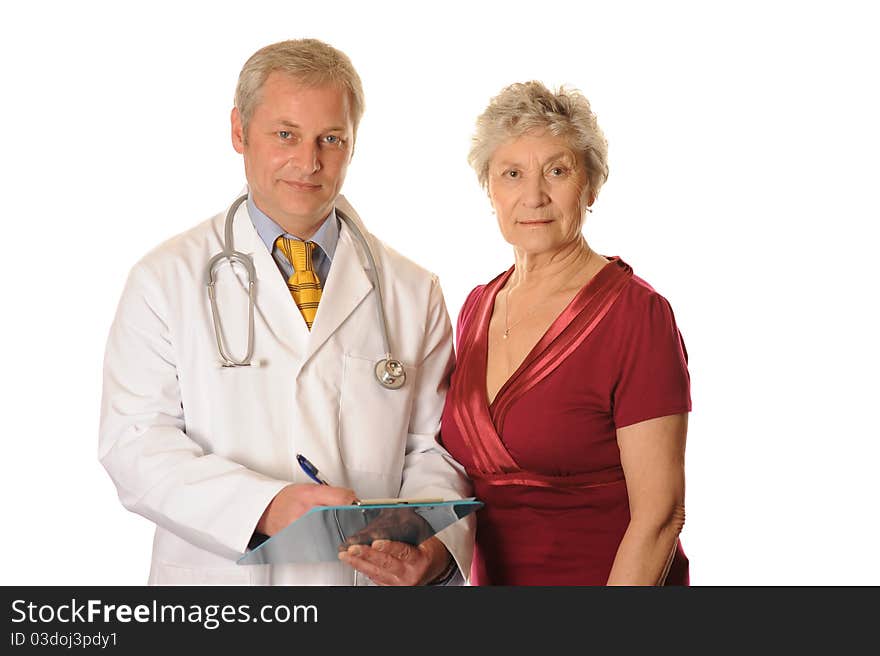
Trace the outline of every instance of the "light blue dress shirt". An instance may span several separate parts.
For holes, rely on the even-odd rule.
[[[299,237],[286,233],[282,227],[256,207],[249,194],[247,201],[247,208],[253,224],[259,236],[273,257],[281,273],[286,281],[294,271],[293,267],[281,251],[275,247],[275,242],[279,236],[302,241]],[[334,208],[317,231],[309,240],[317,245],[313,252],[313,267],[319,278],[323,287],[327,280],[338,241],[340,228],[338,218]]]

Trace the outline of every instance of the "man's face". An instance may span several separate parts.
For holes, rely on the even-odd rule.
[[[232,139],[235,150],[243,155],[246,175],[252,199],[259,209],[290,233],[303,239],[311,237],[331,210],[343,184],[352,152],[353,132],[348,93],[343,87],[335,85],[311,87],[284,73],[275,71],[268,76],[262,87],[247,130],[244,134],[238,109],[232,111]]]

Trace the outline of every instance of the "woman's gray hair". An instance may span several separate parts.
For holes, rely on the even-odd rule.
[[[275,71],[281,71],[310,86],[322,86],[330,84],[338,84],[348,92],[350,100],[350,110],[355,137],[364,109],[364,94],[361,81],[350,60],[344,53],[317,39],[298,39],[279,42],[260,49],[247,60],[240,73],[235,93],[235,106],[240,112],[244,135],[246,140],[248,124],[260,99],[260,91],[268,76]]]
[[[488,106],[478,118],[467,162],[476,170],[480,185],[487,189],[490,161],[497,147],[504,142],[534,130],[545,130],[553,135],[567,139],[575,152],[582,157],[586,168],[590,194],[595,197],[608,177],[607,142],[587,99],[579,91],[562,87],[553,92],[539,81],[510,84],[491,100]]]

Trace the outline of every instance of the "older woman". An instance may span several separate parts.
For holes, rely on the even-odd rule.
[[[471,579],[474,584],[529,585],[688,584],[687,561],[678,539],[684,520],[684,453],[690,398],[685,349],[668,302],[617,257],[606,258],[592,250],[582,233],[584,218],[607,177],[607,144],[586,98],[574,91],[552,92],[536,81],[505,87],[479,118],[469,159],[491,200],[503,238],[513,246],[515,266],[470,293],[459,315],[457,363],[443,413],[442,442],[467,470],[485,507],[478,515],[477,544]]]

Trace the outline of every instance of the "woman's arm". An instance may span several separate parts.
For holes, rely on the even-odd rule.
[[[684,462],[688,414],[678,414],[644,421],[618,429],[617,438],[628,492],[631,520],[617,551],[607,585],[663,585],[685,520],[684,504],[685,488]]]

